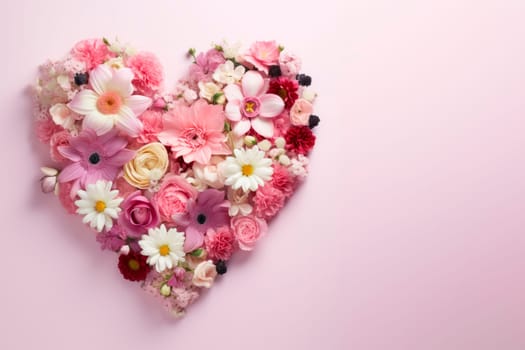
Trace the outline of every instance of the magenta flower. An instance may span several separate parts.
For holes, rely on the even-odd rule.
[[[221,106],[211,105],[203,100],[198,100],[190,108],[178,103],[164,118],[164,130],[158,134],[158,138],[164,145],[171,146],[172,151],[176,157],[182,157],[186,163],[197,162],[203,164],[209,163],[211,156],[215,154],[222,155],[231,154],[231,151],[225,143],[226,138],[223,133],[224,125],[224,114]]]
[[[232,131],[239,136],[246,134],[252,128],[260,135],[267,138],[271,138],[274,133],[274,126],[271,118],[275,117],[281,114],[284,109],[285,105],[284,101],[277,95],[267,93],[268,87],[260,73],[253,71],[248,71],[241,80],[242,88],[235,84],[230,84],[224,88],[224,92],[228,102],[225,108],[226,117],[235,124]]]
[[[148,229],[156,227],[159,222],[159,214],[157,209],[151,201],[143,195],[141,191],[136,191],[128,196],[121,205],[122,211],[119,217],[119,224],[127,230],[128,237],[136,238],[140,238],[142,234],[147,233]]]
[[[87,184],[92,184],[99,180],[113,181],[118,173],[122,166],[133,158],[135,152],[124,148],[128,145],[126,139],[118,136],[118,131],[115,129],[99,137],[93,129],[84,129],[78,136],[71,139],[69,146],[62,146],[58,148],[59,153],[72,162],[61,171],[58,177],[58,181],[62,183],[67,182],[74,181],[72,192],[81,188],[85,188]]]
[[[200,193],[196,201],[191,200],[188,204],[188,210],[187,214],[181,217],[174,217],[177,224],[185,227],[185,233],[186,235],[184,248],[185,252],[190,252],[202,246],[204,241],[204,235],[208,229],[215,229],[224,225],[229,226],[229,218],[228,211],[229,203],[225,198],[225,192],[213,189],[209,189]]]

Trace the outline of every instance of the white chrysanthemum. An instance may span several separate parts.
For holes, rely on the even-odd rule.
[[[260,149],[256,146],[250,149],[235,149],[234,152],[235,157],[227,157],[225,161],[221,163],[221,171],[226,179],[224,184],[230,186],[235,190],[242,188],[244,192],[251,191],[256,191],[259,186],[264,186],[264,181],[270,180],[273,174],[272,161],[271,159],[265,157],[265,152],[258,150]]]
[[[168,268],[172,268],[179,262],[185,262],[185,254],[183,249],[185,238],[184,233],[178,231],[174,228],[167,230],[163,223],[159,228],[153,228],[148,230],[148,235],[143,235],[141,240],[138,243],[142,249],[141,254],[148,257],[147,262],[150,266],[154,266],[159,273]]]
[[[79,190],[77,194],[81,198],[74,203],[78,207],[77,214],[84,215],[83,222],[85,223],[89,223],[91,227],[99,232],[104,228],[109,231],[113,225],[113,219],[117,219],[118,215],[121,210],[119,206],[123,199],[117,197],[119,193],[118,190],[111,190],[112,182],[108,182],[100,180],[93,184],[88,184],[86,190]]]

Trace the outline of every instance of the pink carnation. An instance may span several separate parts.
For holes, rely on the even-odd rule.
[[[38,138],[41,142],[46,143],[50,142],[52,135],[64,129],[56,124],[49,118],[50,119],[38,119],[36,122],[36,133]]]
[[[223,226],[216,229],[217,230],[209,229],[207,232],[205,240],[205,245],[209,258],[216,260],[222,260],[226,261],[230,259],[233,253],[234,248],[235,238],[233,233],[230,228],[226,226]]]
[[[163,69],[161,64],[157,57],[153,54],[148,52],[140,52],[126,60],[126,64],[132,71],[134,75],[132,82],[140,95],[152,96],[161,88],[163,81]]]
[[[243,57],[245,61],[251,64],[256,68],[261,71],[268,73],[268,66],[279,64],[279,58],[280,52],[279,47],[275,41],[256,41],[250,48],[247,53]]]
[[[143,129],[137,139],[138,142],[145,144],[158,141],[157,134],[162,130],[163,126],[162,113],[158,111],[146,110],[139,118],[143,125]]]
[[[58,147],[65,146],[69,146],[69,142],[71,138],[71,134],[66,130],[62,130],[53,134],[50,140],[50,153],[52,160],[58,162],[62,163],[67,161],[68,159],[63,156],[58,150]]]
[[[283,192],[272,186],[268,184],[264,185],[266,186],[261,187],[257,190],[255,195],[253,199],[255,206],[255,212],[257,216],[265,219],[269,219],[276,215],[281,208],[282,208],[284,204],[285,196]]]
[[[77,208],[74,202],[76,199],[76,193],[72,193],[74,182],[66,182],[64,183],[58,183],[58,196],[59,200],[68,213],[72,214],[76,213]]]
[[[71,53],[74,58],[80,61],[85,63],[88,70],[92,70],[94,68],[98,65],[104,63],[108,59],[115,56],[112,52],[110,52],[106,44],[100,39],[86,39],[88,40],[83,40],[77,43],[72,50]]]
[[[273,166],[274,171],[270,183],[273,187],[279,190],[283,193],[286,198],[290,197],[293,193],[296,182],[296,178],[292,176],[287,168],[283,166],[278,163],[274,163]]]

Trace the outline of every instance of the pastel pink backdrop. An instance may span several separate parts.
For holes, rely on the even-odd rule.
[[[2,233],[0,307],[0,349],[303,349],[497,349],[525,349],[525,22],[525,3],[519,0],[363,1],[200,1],[37,1],[19,0],[4,4],[0,16],[2,38],[1,131]],[[272,224],[270,233],[253,253],[236,256],[229,271],[180,321],[173,321],[135,285],[120,278],[114,254],[100,251],[91,232],[74,217],[66,215],[53,196],[39,194],[38,181],[42,153],[31,139],[30,109],[25,87],[35,79],[37,65],[49,57],[60,57],[78,39],[103,35],[131,42],[137,47],[155,52],[165,65],[169,85],[188,68],[183,53],[190,47],[202,49],[222,39],[249,41],[274,38],[304,58],[304,71],[313,76],[313,85],[320,94],[316,110],[322,118],[309,179]]]

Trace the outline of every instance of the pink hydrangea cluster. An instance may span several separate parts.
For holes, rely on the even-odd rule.
[[[103,39],[89,39],[78,42],[64,59],[47,62],[40,67],[38,81],[34,88],[36,137],[49,147],[51,166],[43,168],[42,191],[56,194],[65,211],[78,215],[97,232],[96,239],[102,249],[117,253],[116,265],[125,280],[140,282],[143,289],[152,294],[174,315],[181,315],[218,276],[224,275],[234,253],[253,251],[268,232],[269,223],[280,211],[308,173],[308,155],[315,145],[314,129],[320,120],[312,111],[316,95],[311,88],[311,77],[301,72],[301,60],[274,41],[257,41],[244,49],[224,43],[201,53],[190,50],[193,62],[173,90],[167,90],[164,85],[163,67],[155,55]]]

